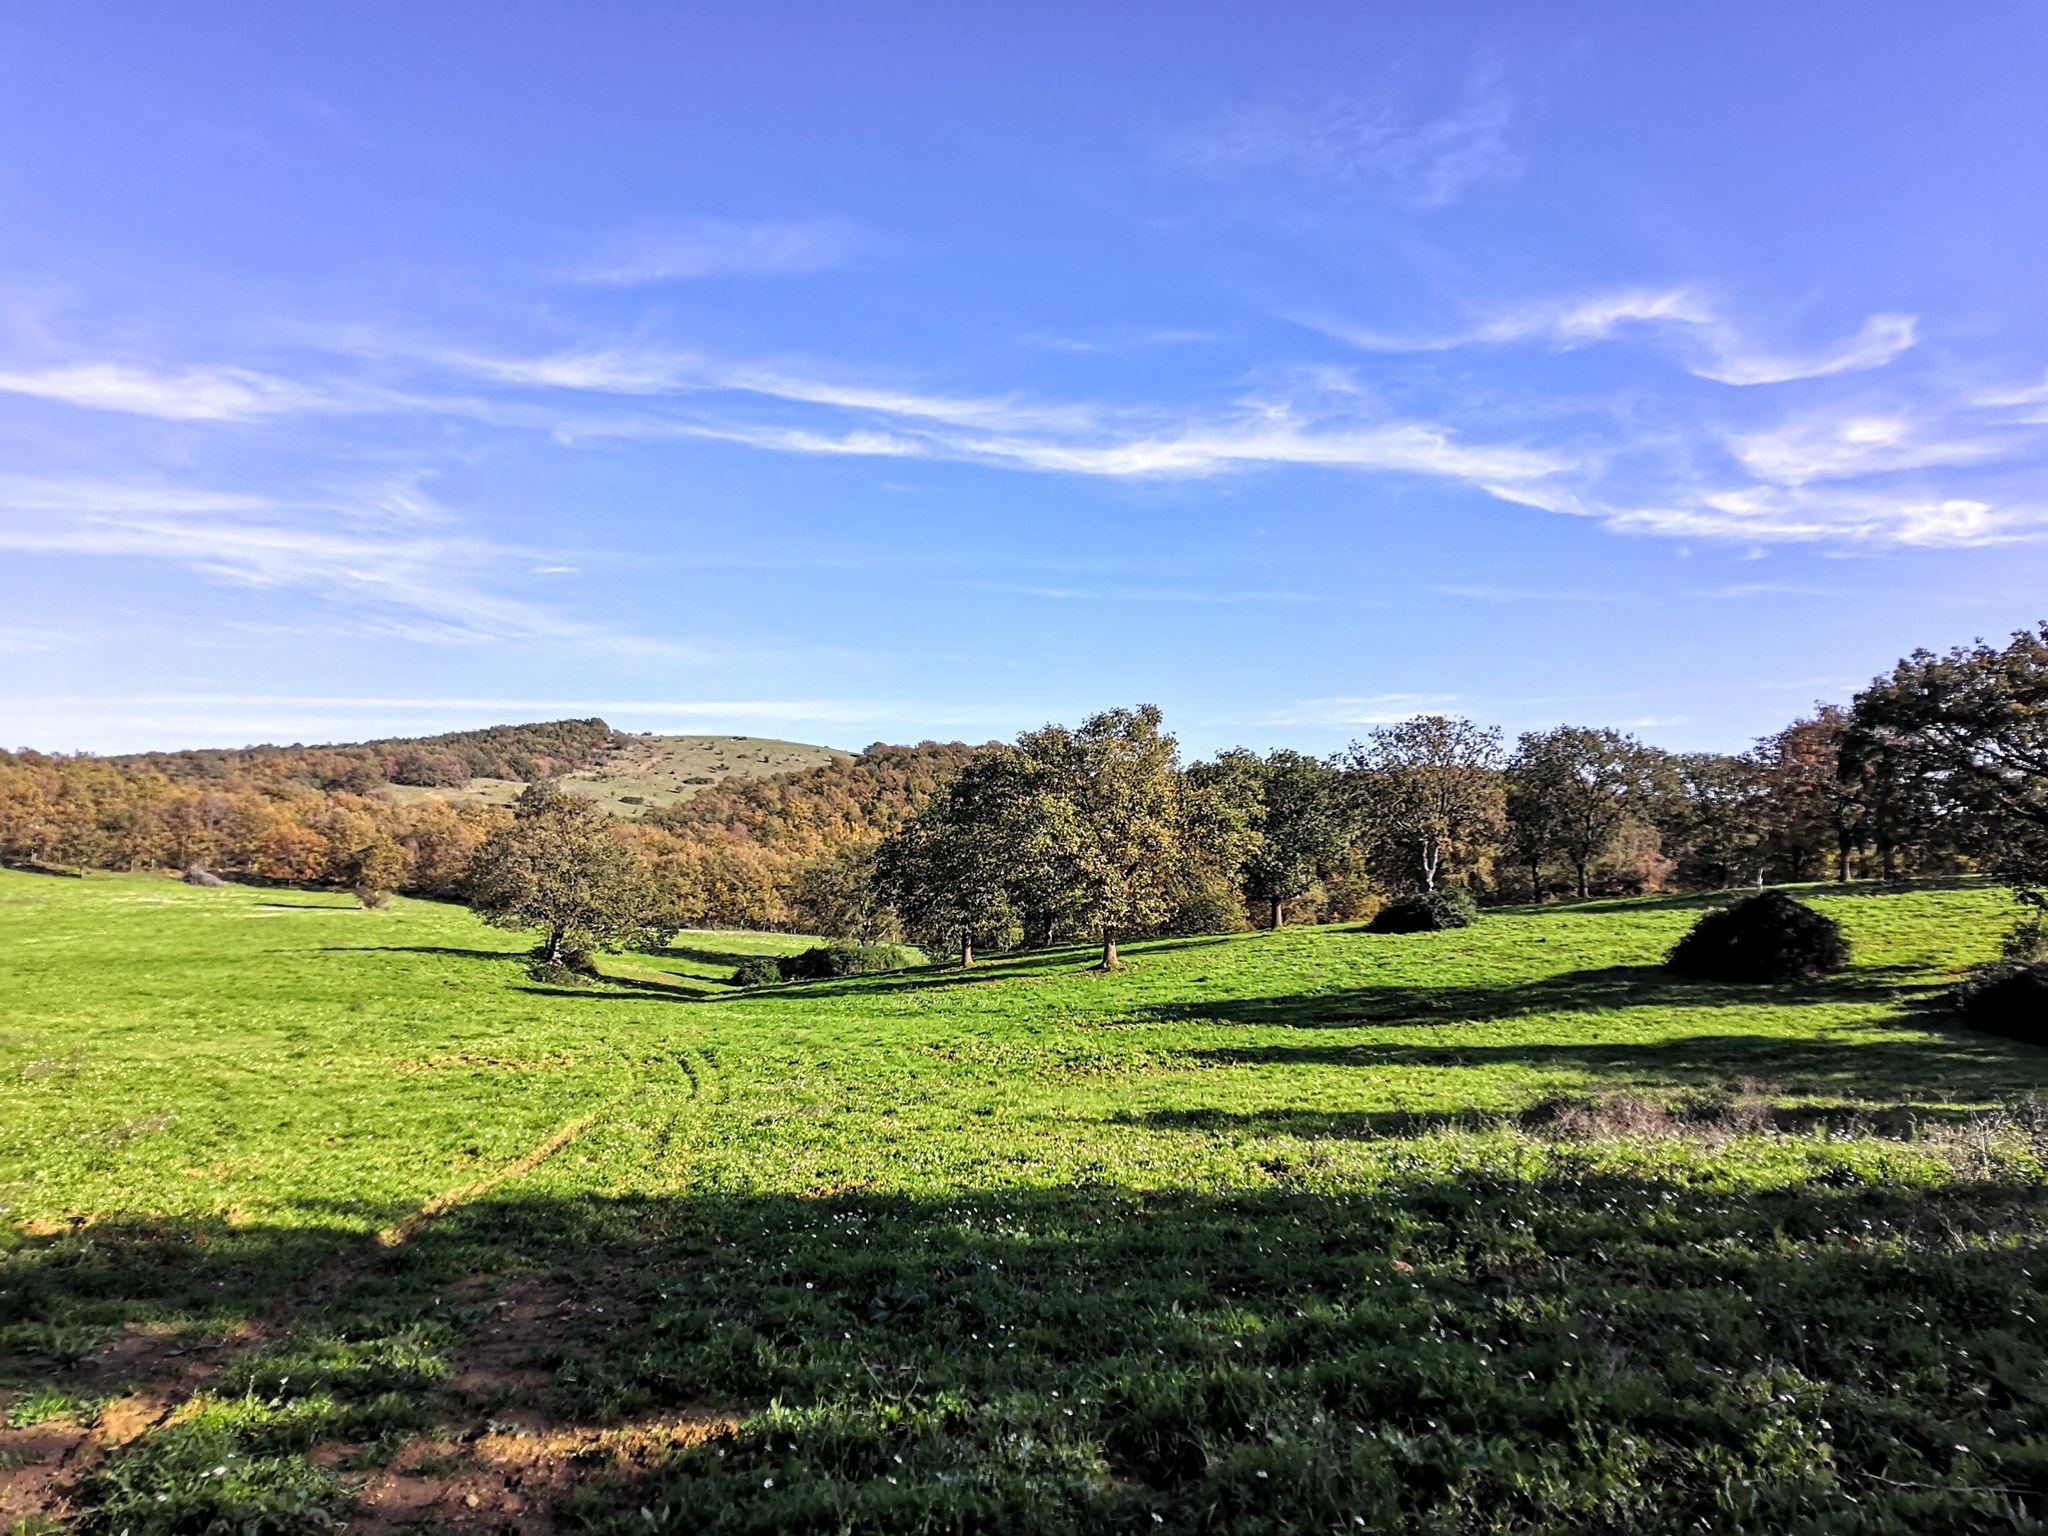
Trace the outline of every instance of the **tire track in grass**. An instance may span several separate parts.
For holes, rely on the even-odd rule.
[[[145,1392],[107,1405],[98,1424],[79,1433],[43,1481],[47,1492],[35,1514],[60,1515],[69,1511],[69,1495],[76,1481],[112,1452],[133,1444],[167,1425],[234,1364],[289,1337],[298,1318],[310,1308],[336,1299],[374,1270],[392,1252],[437,1221],[505,1185],[534,1172],[599,1125],[662,1086],[675,1086],[677,1077],[641,1070],[639,1081],[604,1104],[558,1127],[540,1143],[485,1177],[440,1192],[401,1219],[372,1232],[324,1260],[283,1290],[259,1318],[236,1325],[222,1340],[211,1361],[186,1366],[174,1388],[160,1400]],[[705,1096],[705,1077],[717,1082],[712,1063],[678,1050],[671,1059],[684,1086],[685,1105]]]

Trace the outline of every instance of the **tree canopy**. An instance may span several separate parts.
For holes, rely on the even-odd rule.
[[[1505,820],[1505,792],[1500,773],[1500,731],[1462,718],[1420,714],[1412,719],[1376,728],[1363,743],[1353,742],[1344,757],[1344,767],[1354,788],[1355,814],[1379,861],[1395,881],[1413,881],[1425,892],[1434,890],[1441,877],[1474,873],[1490,856]]]
[[[539,929],[545,935],[536,956],[544,964],[560,964],[599,948],[610,950],[666,943],[679,925],[641,859],[615,836],[612,819],[592,803],[545,784],[529,787],[515,803],[513,819],[490,836],[475,851],[469,869],[470,906],[488,923],[508,930]]]

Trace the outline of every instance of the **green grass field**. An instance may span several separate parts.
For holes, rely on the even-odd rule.
[[[1084,950],[740,993],[722,982],[740,956],[802,947],[781,935],[685,934],[665,953],[607,958],[607,985],[556,989],[527,980],[518,941],[451,907],[108,876],[77,880],[0,873],[0,1513],[106,1533],[441,1528],[616,1531],[2034,1531],[2048,1512],[2048,1359],[2040,1317],[2048,1122],[2016,1104],[2048,1085],[2048,1055],[1957,1029],[1939,998],[1960,967],[1992,955],[2010,902],[1987,886],[1811,893],[1856,945],[1852,972],[1802,989],[1686,985],[1657,963],[1706,902],[1672,897],[1490,913],[1471,931],[1396,937],[1339,927],[1131,944],[1122,973],[1091,975]]]

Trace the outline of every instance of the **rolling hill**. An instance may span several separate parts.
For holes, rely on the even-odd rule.
[[[569,790],[592,799],[616,814],[630,815],[651,807],[665,807],[685,803],[710,786],[815,768],[847,760],[851,754],[825,747],[766,738],[712,734],[666,735],[617,733],[592,763],[560,775],[556,781]],[[432,786],[392,784],[379,792],[404,804],[436,795],[455,803],[509,804],[528,782],[517,778],[474,776],[454,785]]]

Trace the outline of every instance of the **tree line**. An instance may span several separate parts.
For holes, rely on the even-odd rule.
[[[1980,642],[1941,654],[1918,650],[1842,706],[1824,705],[1739,754],[1668,753],[1615,730],[1565,725],[1522,733],[1510,745],[1497,728],[1432,713],[1381,726],[1330,758],[1233,750],[1183,768],[1155,708],[1109,711],[1072,730],[1052,726],[982,750],[904,828],[876,846],[864,906],[847,910],[867,932],[892,912],[912,938],[949,944],[971,963],[974,944],[1098,938],[1110,966],[1119,934],[1243,926],[1252,908],[1277,928],[1294,902],[1314,901],[1317,916],[1355,916],[1380,894],[1460,886],[1495,901],[1789,881],[1988,871],[2010,883],[2039,927],[2048,892],[2048,622],[2000,647]]]
[[[955,949],[1089,939],[1112,964],[1119,937],[1366,916],[1384,895],[1457,885],[1490,902],[1795,881],[1992,872],[2037,905],[2048,880],[2048,622],[2006,643],[1914,652],[1843,706],[1824,705],[1738,754],[1666,752],[1612,729],[1563,725],[1517,736],[1465,719],[1428,714],[1378,727],[1333,756],[1234,750],[1186,763],[1156,708],[1118,709],[1000,743],[879,746],[831,765],[708,789],[694,800],[619,822],[578,818],[576,825],[622,850],[664,921],[690,926],[778,927],[869,942],[906,936]],[[49,867],[204,867],[232,877],[468,899],[479,880],[478,850],[520,818],[515,811],[426,800],[406,806],[345,776],[372,757],[380,774],[423,742],[126,758],[0,752],[0,861]],[[432,737],[433,750],[546,769],[599,751],[614,733],[600,720]]]

